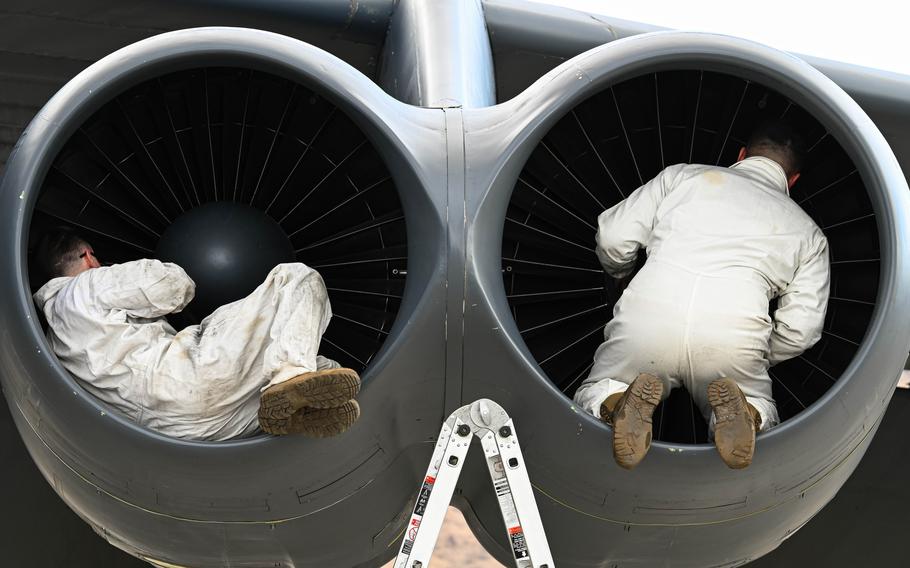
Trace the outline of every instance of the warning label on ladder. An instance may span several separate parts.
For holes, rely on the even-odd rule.
[[[414,515],[422,517],[425,512],[427,504],[435,482],[435,478],[431,476],[426,476],[425,480],[419,493],[415,506]]]
[[[504,477],[494,482],[494,487],[500,507],[506,526],[514,526],[519,525],[519,521],[512,495],[511,489],[507,479]]]
[[[519,560],[529,557],[529,554],[524,533],[520,526],[515,526],[508,529],[512,549],[515,558]]]
[[[410,521],[402,547],[401,552],[406,555],[410,554],[417,537],[418,531],[430,497],[435,481],[435,477],[427,475],[425,479],[417,498],[414,511]]]
[[[413,538],[405,541],[403,545],[401,550],[401,554],[408,555],[410,554],[413,548],[414,542]]]

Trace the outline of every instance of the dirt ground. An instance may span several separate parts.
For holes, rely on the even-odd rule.
[[[430,562],[430,568],[502,568],[503,566],[489,555],[476,540],[467,525],[461,512],[454,508],[450,507],[447,514],[433,555]],[[395,564],[391,562],[382,568],[390,568]]]

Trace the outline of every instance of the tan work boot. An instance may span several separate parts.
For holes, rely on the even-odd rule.
[[[304,407],[320,409],[339,407],[357,396],[360,388],[360,377],[355,371],[345,368],[339,368],[305,373],[270,387],[263,392],[260,399],[259,419],[262,426],[264,420],[283,420],[291,416]]]
[[[327,408],[316,408],[306,407],[283,419],[268,419],[264,420],[260,416],[260,425],[266,433],[277,435],[299,434],[310,437],[319,438],[325,438],[338,435],[346,431],[356,422],[360,415],[360,408],[356,400],[349,400],[340,406]]]
[[[614,428],[613,449],[614,457],[618,465],[626,469],[631,469],[638,465],[649,450],[652,439],[652,418],[654,410],[661,400],[663,392],[663,382],[655,376],[643,373],[638,376],[624,392],[612,395],[601,405],[601,417]]]
[[[716,423],[714,436],[716,448],[725,464],[732,469],[742,469],[751,464],[755,446],[755,436],[761,425],[761,417],[758,411],[746,401],[745,396],[734,380],[729,378],[721,378],[710,383],[708,387],[708,400],[713,409]]]
[[[613,427],[613,413],[617,405],[625,394],[625,391],[620,392],[608,396],[602,404],[600,408],[600,416],[603,421],[610,426]]]

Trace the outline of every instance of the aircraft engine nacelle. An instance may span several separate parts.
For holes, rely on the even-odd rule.
[[[620,40],[579,55],[549,73],[513,99],[487,111],[464,113],[469,176],[466,184],[467,232],[464,399],[488,397],[499,401],[514,416],[547,530],[556,534],[559,566],[738,566],[769,551],[802,526],[830,500],[859,462],[886,408],[907,353],[907,185],[893,155],[873,123],[839,87],[798,58],[735,38],[692,33],[657,33]],[[758,437],[754,464],[740,472],[726,468],[707,439],[707,427],[685,391],[676,392],[655,412],[655,441],[645,461],[631,473],[613,464],[610,429],[572,404],[570,398],[588,372],[616,298],[593,253],[596,216],[673,163],[731,164],[758,122],[787,115],[805,134],[810,148],[802,177],[790,193],[815,221],[829,240],[832,273],[831,292],[823,338],[811,351],[770,369],[782,424]],[[477,534],[500,536],[495,500],[478,471],[464,493]],[[500,561],[507,562],[508,544],[499,541]]]
[[[59,495],[106,539],[134,555],[168,566],[378,566],[395,554],[442,419],[457,407],[485,396],[501,404],[513,416],[554,556],[560,566],[737,566],[774,548],[828,502],[857,465],[882,417],[910,344],[907,185],[891,151],[872,122],[837,86],[799,59],[749,42],[717,35],[664,32],[615,41],[569,60],[511,100],[489,108],[419,108],[396,101],[367,78],[326,52],[284,36],[247,29],[209,28],[168,33],[134,44],[96,63],[67,84],[35,118],[15,148],[0,188],[1,379],[14,418],[33,459]],[[651,454],[633,473],[621,470],[611,460],[611,430],[573,405],[570,397],[586,374],[615,300],[593,253],[594,218],[666,166],[678,162],[730,164],[748,132],[760,119],[792,115],[813,144],[802,179],[791,193],[826,233],[832,254],[832,295],[823,340],[803,356],[772,369],[783,424],[759,436],[754,464],[745,471],[728,471],[706,440],[706,429],[684,393],[676,393],[658,411]],[[326,280],[335,316],[320,350],[363,374],[362,419],[347,434],[327,440],[263,436],[223,443],[177,441],[134,425],[86,394],[51,354],[29,293],[42,284],[29,274],[29,252],[43,231],[62,222],[81,228],[104,261],[168,255],[195,241],[204,250],[207,223],[229,217],[257,245],[316,267]],[[511,555],[482,458],[468,458],[456,500],[484,545],[507,564]],[[249,279],[230,277],[250,268],[239,261],[221,279],[236,297]]]
[[[423,471],[443,416],[445,269],[444,163],[420,155],[445,144],[441,117],[396,101],[347,64],[321,50],[283,36],[247,29],[210,28],[162,35],[125,48],[91,66],[66,85],[34,119],[19,142],[4,177],[2,240],[9,262],[3,271],[3,344],[0,355],[4,392],[31,455],[59,495],[108,541],[141,558],[182,566],[287,566],[329,558],[325,565],[353,565],[390,552],[407,517],[414,479]],[[137,426],[85,393],[50,353],[29,292],[43,283],[28,274],[27,251],[46,229],[62,224],[78,227],[104,262],[183,253],[182,248],[220,249],[234,228],[250,245],[218,279],[257,263],[257,254],[302,261],[318,269],[326,282],[335,315],[319,351],[363,373],[362,405],[372,408],[339,445],[336,441],[264,436],[224,443],[178,441]],[[206,314],[191,306],[175,323],[195,323]],[[404,332],[414,335],[405,355],[398,353]]]

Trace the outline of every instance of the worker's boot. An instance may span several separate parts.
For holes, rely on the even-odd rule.
[[[345,368],[333,368],[301,374],[288,380],[270,387],[263,392],[260,398],[259,420],[261,424],[270,420],[284,420],[305,407],[319,409],[339,407],[356,397],[360,388],[360,377],[355,371]]]
[[[734,469],[742,469],[751,464],[755,446],[755,436],[761,425],[761,414],[746,400],[745,396],[734,380],[729,378],[721,378],[710,383],[708,387],[708,400],[713,409],[716,423],[714,436],[716,447],[722,459],[727,466]]]
[[[613,413],[616,407],[625,394],[626,390],[609,395],[602,404],[600,408],[600,416],[603,421],[611,427],[613,427]]]
[[[327,408],[318,408],[304,407],[285,419],[273,419],[263,420],[260,416],[260,425],[266,433],[277,435],[297,434],[317,438],[325,438],[335,436],[344,432],[357,421],[360,415],[360,408],[356,400],[349,400],[340,406]]]
[[[630,385],[626,391],[612,395],[601,406],[601,417],[614,428],[613,449],[614,457],[618,465],[626,469],[631,469],[638,465],[649,450],[652,438],[652,418],[654,410],[661,400],[663,392],[663,382],[657,377],[647,374],[640,374]]]

